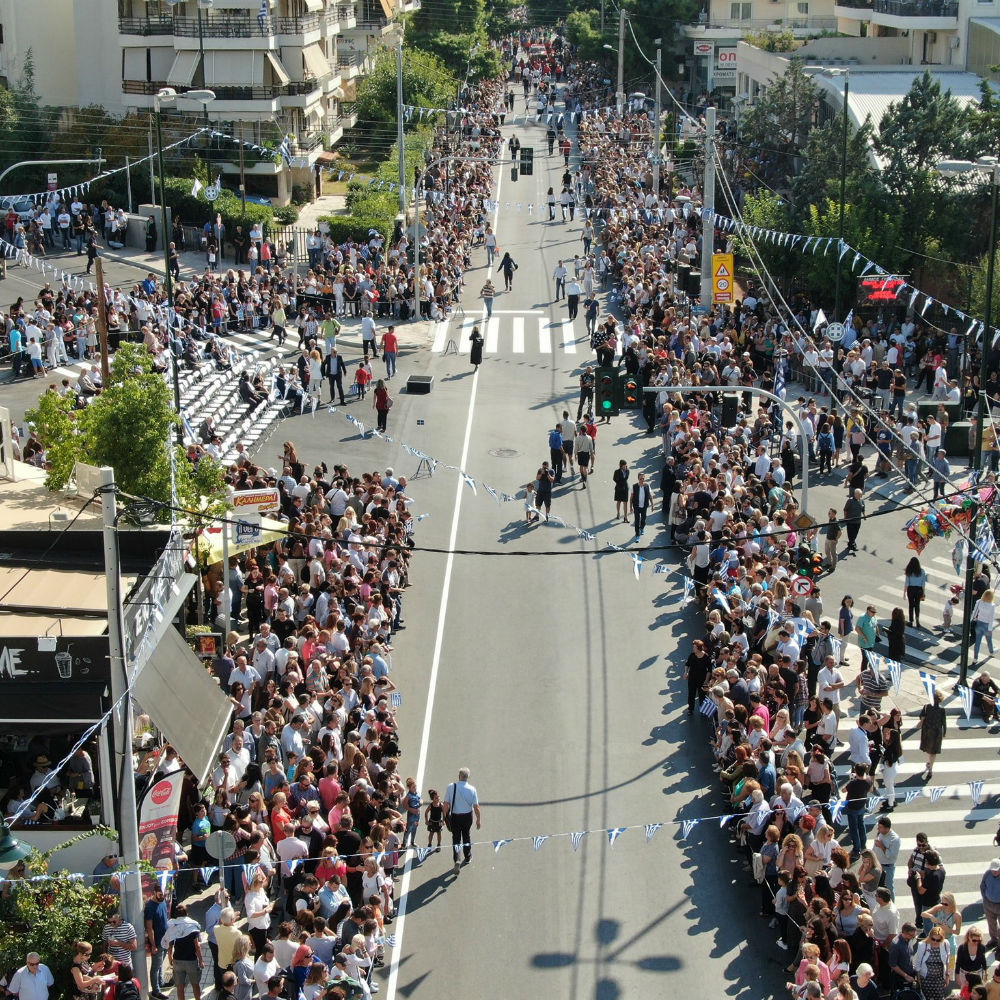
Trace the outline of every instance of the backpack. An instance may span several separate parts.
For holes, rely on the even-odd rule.
[[[114,993],[114,1000],[142,1000],[141,995],[139,990],[133,981],[130,980],[122,982],[117,982]]]

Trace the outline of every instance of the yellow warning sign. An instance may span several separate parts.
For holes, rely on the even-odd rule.
[[[730,253],[713,253],[712,258],[712,304],[730,304],[734,302],[734,255]]]

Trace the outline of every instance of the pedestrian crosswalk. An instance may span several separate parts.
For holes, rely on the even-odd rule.
[[[954,613],[951,632],[945,632],[941,627],[945,606],[953,596],[950,589],[959,579],[950,560],[944,556],[928,556],[926,551],[921,556],[921,565],[928,577],[924,599],[921,603],[921,628],[907,628],[904,664],[946,670],[958,660],[962,609],[961,602],[953,607]],[[901,607],[906,613],[907,604],[902,578],[898,584],[880,584],[872,582],[867,592],[856,597],[855,606],[860,608],[869,603],[879,609],[879,622],[887,628],[892,608]]]
[[[576,320],[562,319],[553,320],[544,315],[527,313],[520,315],[468,316],[448,319],[435,324],[432,352],[440,355],[452,341],[460,354],[469,351],[472,329],[478,326],[484,338],[483,355],[509,354],[518,355],[532,354],[549,355],[556,353],[571,355],[590,353],[589,339],[582,318]]]
[[[975,713],[972,720],[965,720],[956,698],[948,704],[948,730],[929,781],[922,778],[926,757],[919,749],[919,730],[907,728],[904,721],[903,757],[896,780],[896,807],[891,813],[892,828],[899,834],[902,843],[893,882],[896,900],[904,920],[914,916],[910,890],[907,885],[907,860],[914,847],[917,832],[926,833],[932,847],[940,853],[946,873],[944,891],[953,893],[966,922],[983,919],[979,884],[992,859],[1000,853],[994,841],[1000,821],[1000,726],[987,727]],[[868,848],[876,838],[875,823],[884,803],[877,803],[866,818]],[[850,768],[846,746],[834,756],[842,786]],[[979,804],[975,806],[968,782],[979,779],[985,782]],[[856,722],[856,718],[843,718],[838,734],[845,743]],[[849,834],[838,826],[839,840],[846,847],[851,847]],[[939,800],[931,802],[930,791],[942,787]],[[883,792],[879,768],[879,792]]]

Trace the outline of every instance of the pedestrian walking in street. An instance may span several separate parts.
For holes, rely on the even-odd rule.
[[[654,509],[652,494],[650,487],[645,481],[645,474],[639,472],[637,482],[632,486],[630,506],[634,518],[635,536],[636,541],[644,534],[648,512]]]
[[[332,349],[323,360],[321,372],[328,380],[330,395],[330,403],[333,404],[338,396],[341,405],[345,405],[343,378],[347,372],[346,364],[336,349]]]
[[[514,272],[518,269],[518,266],[511,256],[509,252],[505,252],[500,264],[500,268],[504,277],[506,291],[511,291]]]
[[[926,781],[932,777],[933,763],[942,750],[943,739],[947,730],[946,712],[942,704],[943,700],[943,695],[941,691],[935,690],[933,700],[921,708],[918,724],[920,731],[919,749],[927,755],[927,761],[921,777]]]
[[[579,309],[579,305],[582,289],[580,284],[575,277],[570,277],[567,283],[566,288],[568,312],[568,320],[576,320]]]
[[[906,625],[904,612],[902,608],[898,607],[892,610],[889,627],[886,632],[889,658],[903,664],[906,650],[905,629]]]
[[[576,419],[579,422],[585,410],[589,409],[593,406],[594,394],[594,390],[596,378],[593,370],[593,366],[587,365],[581,374],[579,380],[579,394],[578,411]]]
[[[555,218],[556,197],[553,188],[549,187],[546,197],[546,203],[548,207],[548,220],[554,222]]]
[[[477,831],[481,828],[481,812],[476,788],[469,783],[470,770],[466,767],[461,767],[458,773],[458,779],[447,787],[444,804],[446,822],[450,821],[453,844],[455,875],[461,871],[461,854],[466,864],[470,863],[472,859],[471,827],[474,818]]]
[[[487,256],[487,266],[489,267],[493,265],[494,260],[497,248],[497,238],[491,226],[487,225],[484,240]]]
[[[904,596],[906,597],[908,606],[908,622],[911,627],[920,627],[920,606],[925,597],[925,591],[927,580],[927,573],[922,569],[919,559],[915,556],[910,559],[905,568]]]
[[[578,429],[575,444],[575,448],[583,489],[587,489],[587,479],[590,471],[595,463],[596,453],[594,440],[587,431],[585,425],[581,425]]]
[[[549,432],[550,459],[555,483],[560,483],[562,478],[563,468],[562,427],[558,422],[553,429]]]
[[[553,278],[555,282],[555,301],[559,301],[565,293],[566,280],[568,272],[562,260],[558,260],[557,264],[553,271]]]
[[[945,497],[947,481],[950,477],[951,471],[946,452],[944,448],[938,448],[930,462],[933,486],[933,500]]]
[[[865,512],[865,504],[862,498],[862,492],[861,488],[856,488],[845,504],[843,517],[845,521],[848,541],[848,552],[857,552],[857,539]]]
[[[375,389],[373,395],[373,406],[377,415],[377,429],[382,432],[385,432],[387,428],[387,419],[389,411],[393,404],[393,401],[383,380],[379,379],[376,383]]]
[[[394,326],[390,325],[387,329],[382,338],[382,343],[383,357],[386,367],[386,376],[391,379],[396,373],[396,363],[398,348],[398,340]]]
[[[483,346],[484,340],[477,325],[473,327],[470,337],[471,346],[470,353],[470,361],[474,369],[477,370],[483,359]]]
[[[548,521],[551,508],[552,488],[554,481],[554,472],[550,467],[548,461],[544,461],[538,470],[534,481],[529,492],[529,502],[533,496],[534,506],[534,517],[528,519],[536,521],[541,520],[541,512],[544,507],[544,519]]]
[[[480,295],[484,302],[487,318],[492,317],[493,304],[496,293],[496,289],[491,279],[487,279],[481,290]]]
[[[614,494],[614,500],[616,504],[616,519],[620,517],[624,521],[628,521],[629,489],[629,478],[630,474],[627,461],[623,459],[619,461],[619,467],[613,472]]]
[[[980,649],[984,637],[991,657],[994,653],[992,634],[995,624],[995,616],[994,593],[993,589],[986,589],[974,606],[971,618],[975,632],[975,639],[973,655],[973,663],[978,662]]]
[[[827,563],[827,570],[832,573],[835,569],[838,559],[838,546],[842,531],[836,510],[831,508],[828,512],[828,522],[823,531],[825,540],[824,545],[824,553]]]
[[[984,947],[986,951],[997,947],[1000,942],[1000,858],[994,858],[981,879],[980,890],[989,933],[989,940]]]

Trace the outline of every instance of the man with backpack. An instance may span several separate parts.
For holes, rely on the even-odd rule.
[[[117,981],[111,985],[105,994],[106,1000],[142,1000],[139,982],[130,964],[124,963],[117,968]],[[159,997],[166,996],[160,991],[151,991],[149,995]]]

